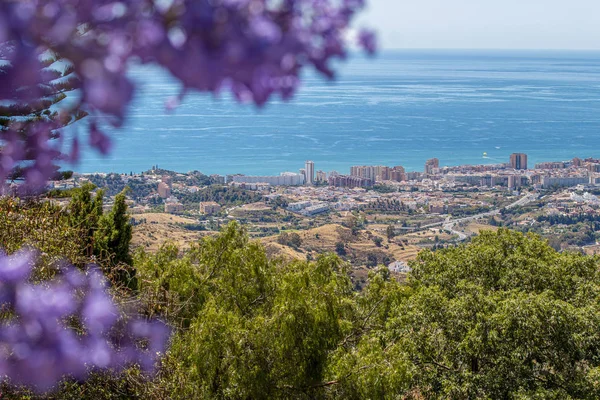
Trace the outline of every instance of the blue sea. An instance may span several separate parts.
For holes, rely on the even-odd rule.
[[[111,132],[115,144],[108,158],[86,150],[82,162],[73,168],[80,172],[140,172],[154,166],[183,172],[197,170],[207,173],[277,174],[283,171],[297,171],[309,159],[314,161],[316,170],[348,172],[351,165],[402,165],[408,170],[422,171],[426,158],[438,157],[441,165],[480,164],[507,162],[512,152],[528,153],[530,165],[536,162],[600,156],[600,52],[517,51],[456,51],[412,50],[408,51],[383,51],[373,59],[356,55],[338,66],[339,73],[335,82],[329,82],[311,73],[306,75],[298,94],[289,102],[274,101],[263,108],[237,104],[225,93],[220,98],[192,92],[174,112],[165,111],[165,100],[179,92],[179,86],[168,74],[152,66],[134,67],[132,76],[139,86],[125,126]]]

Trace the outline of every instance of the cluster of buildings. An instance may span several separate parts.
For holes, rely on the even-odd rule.
[[[363,165],[352,166],[347,176],[332,170],[328,173],[316,169],[314,161],[307,161],[298,172],[284,172],[275,176],[210,175],[210,183],[227,184],[246,189],[262,191],[266,194],[275,192],[274,187],[282,187],[287,192],[305,192],[308,203],[296,210],[290,204],[290,210],[305,215],[314,215],[331,210],[350,210],[370,201],[368,189],[376,184],[385,185],[395,192],[439,192],[476,191],[485,188],[501,187],[516,190],[526,186],[541,189],[557,187],[600,186],[600,159],[587,158],[536,163],[533,168],[529,169],[527,153],[513,153],[505,163],[477,165],[441,166],[438,158],[426,160],[423,171],[407,172],[403,166]],[[202,189],[192,183],[198,180],[186,180],[183,173],[175,184],[172,177],[156,172],[135,175],[121,174],[120,178],[126,185],[128,181],[136,180],[145,184],[155,185],[157,191],[148,196],[147,202],[140,201],[132,206],[132,210],[145,211],[160,198],[167,213],[182,213],[185,207],[172,193],[194,192]],[[425,201],[425,208],[434,213],[450,213],[454,206],[444,199],[443,203]],[[199,212],[204,215],[214,215],[220,213],[220,206],[212,201],[199,204]],[[69,188],[73,181],[54,182],[56,188]]]
[[[418,213],[441,214],[448,214],[460,209],[478,207],[491,207],[490,203],[475,196],[456,196],[452,193],[433,189],[425,191],[402,191],[387,193],[382,193],[362,188],[346,188],[327,186],[312,186],[288,187],[276,195],[267,195],[267,199],[284,196],[290,201],[286,210],[300,214],[310,216],[329,211],[348,211],[361,208],[366,209],[384,211],[412,211]],[[319,208],[312,209],[308,207],[319,205]]]
[[[537,189],[546,189],[554,187],[570,187],[582,184],[595,186],[600,184],[600,160],[575,158],[569,161],[551,162],[545,162],[536,164],[533,169],[528,169],[528,156],[523,153],[512,153],[508,163],[481,165],[466,165],[440,168],[436,159],[430,160],[425,164],[425,174],[415,179],[420,180],[428,178],[439,183],[447,182],[453,182],[459,185],[486,187],[502,186],[511,189],[518,189],[524,186],[531,186]]]
[[[303,174],[290,172],[284,172],[277,176],[252,176],[238,175],[232,176],[232,184],[264,184],[272,186],[298,186],[302,185],[306,182],[306,178]]]
[[[335,176],[330,176],[328,180],[329,186],[337,187],[354,188],[368,188],[373,186],[374,181],[368,178],[364,178],[359,176],[347,175],[333,175]]]
[[[225,178],[228,183],[239,184],[251,184],[277,186],[292,186],[311,185],[326,181],[326,173],[322,171],[315,171],[315,166],[313,161],[306,161],[304,168],[300,169],[299,173],[289,172],[284,172],[279,175],[271,176],[248,176],[240,174],[236,175],[229,175]]]
[[[298,201],[300,202],[290,203],[287,208],[289,212],[290,211],[298,213],[305,216],[312,216],[324,213],[329,211],[330,207],[329,203],[320,201],[321,202],[307,201]]]
[[[383,166],[352,166],[350,170],[350,175],[353,176],[368,179],[374,182],[379,181],[386,181],[388,180],[401,182],[406,180],[406,173],[404,167],[400,166],[391,167]]]
[[[371,188],[377,183],[389,184],[400,183],[421,187],[423,182],[434,182],[438,185],[488,187],[502,186],[512,189],[518,189],[527,185],[542,188],[549,188],[555,186],[572,186],[583,183],[600,186],[600,160],[576,158],[570,161],[537,163],[534,169],[528,169],[528,155],[523,153],[512,153],[507,163],[476,165],[446,166],[440,168],[440,159],[433,158],[426,161],[422,172],[407,172],[403,166],[363,165],[351,166],[349,174],[344,175],[334,171],[327,173],[321,170],[315,170],[315,162],[306,160],[304,167],[297,172],[284,172],[279,175],[267,176],[228,175],[222,179],[231,185],[254,190],[266,190],[275,186],[301,186],[326,185],[342,188]]]
[[[575,217],[581,216],[581,215],[596,216],[600,215],[600,199],[596,196],[588,192],[586,192],[584,187],[580,186],[575,188],[577,192],[560,192],[552,195],[542,209],[546,215],[561,215]]]
[[[221,210],[221,206],[217,203],[213,201],[209,201],[211,202],[200,202],[199,206],[199,210],[201,214],[206,215],[214,215],[218,214]]]

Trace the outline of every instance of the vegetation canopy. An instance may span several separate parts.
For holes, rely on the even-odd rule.
[[[383,266],[372,270],[363,290],[355,291],[348,265],[334,254],[325,254],[312,261],[292,261],[269,257],[261,243],[249,239],[244,227],[234,222],[217,235],[205,237],[185,251],[166,243],[155,254],[139,250],[122,254],[135,272],[129,291],[110,291],[115,303],[132,304],[147,318],[163,318],[175,331],[155,376],[147,376],[135,366],[120,373],[93,372],[84,383],[65,378],[52,392],[52,397],[65,398],[390,398],[597,398],[600,394],[600,335],[597,328],[600,321],[598,258],[574,253],[558,253],[538,236],[501,229],[496,232],[483,232],[470,243],[454,248],[422,252],[411,265],[412,271],[402,283]],[[0,212],[0,220],[13,234],[3,237],[3,245],[10,254],[26,243],[40,247],[46,255],[37,261],[33,276],[42,281],[51,277],[63,244],[71,243],[73,260],[84,260],[91,238],[109,248],[113,257],[97,258],[114,284],[121,284],[118,274],[109,274],[123,242],[110,234],[103,240],[96,240],[104,223],[123,233],[117,216],[123,214],[116,201],[111,212],[96,215],[99,198],[83,191],[72,193],[73,201],[67,209],[47,203],[25,204],[4,198]],[[50,237],[41,234],[47,216],[70,237]],[[3,393],[25,396],[27,392],[3,382]],[[3,321],[9,321],[11,313],[3,314]],[[32,242],[17,238],[39,238]],[[96,225],[84,225],[95,218]]]

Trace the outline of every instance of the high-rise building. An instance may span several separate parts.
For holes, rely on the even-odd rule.
[[[511,168],[518,170],[526,170],[527,168],[527,155],[523,153],[513,153],[510,157],[510,164]]]
[[[374,181],[388,180],[389,178],[390,168],[385,166],[352,166],[350,170],[350,175],[367,179]]]
[[[509,189],[515,189],[521,187],[522,183],[522,176],[518,175],[509,175],[508,178],[507,184]]]
[[[435,158],[426,161],[425,166],[424,172],[428,175],[431,175],[435,173],[439,170],[439,159]]]
[[[337,175],[335,176],[330,176],[328,180],[330,186],[340,187],[357,188],[367,188],[373,186],[373,180],[367,178],[363,178],[358,176],[346,175]]]
[[[321,183],[322,182],[327,182],[327,175],[324,171],[320,170],[316,172],[316,181]]]
[[[594,163],[588,163],[587,166],[588,171],[597,173],[600,172],[600,164]]]
[[[305,166],[305,178],[306,184],[310,185],[314,184],[314,162],[312,161],[306,161]]]
[[[400,166],[394,166],[389,173],[389,180],[395,181],[398,182],[406,181],[406,173],[404,167]]]
[[[422,181],[423,179],[423,174],[420,172],[410,172],[406,173],[406,180],[411,181]]]

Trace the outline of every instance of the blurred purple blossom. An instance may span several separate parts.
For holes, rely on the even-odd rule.
[[[347,51],[346,33],[356,12],[364,7],[364,0],[121,0],[29,0],[0,2],[0,103],[26,104],[38,98],[37,84],[49,75],[40,61],[41,55],[49,49],[70,65],[77,75],[81,94],[75,106],[116,126],[120,126],[126,116],[134,88],[126,73],[131,60],[138,60],[144,63],[155,63],[165,68],[188,89],[215,93],[224,89],[230,90],[238,101],[262,105],[275,95],[288,100],[297,90],[301,69],[314,68],[329,79],[335,76],[329,62],[335,58],[345,58]],[[43,125],[40,129],[28,126],[24,134],[19,128],[0,126],[0,145],[10,150],[0,153],[0,183],[4,182],[10,170],[24,160],[36,160],[27,167],[29,184],[36,186],[44,183],[54,172],[48,161],[49,149],[38,142],[47,142],[52,131],[60,126]],[[103,153],[109,152],[109,140],[92,122],[89,126],[89,143]],[[362,32],[358,42],[370,53],[375,52],[375,36],[369,32]]]
[[[130,318],[123,322],[117,340],[114,333],[120,322],[120,312],[107,291],[107,282],[98,268],[90,267],[85,273],[66,264],[54,281],[31,285],[28,281],[35,258],[31,252],[23,251],[9,256],[0,253],[0,308],[13,312],[11,318],[0,322],[0,380],[5,375],[13,383],[26,385],[38,391],[46,391],[67,376],[82,380],[92,368],[108,368],[119,370],[131,364],[139,364],[143,369],[151,371],[157,362],[157,357],[164,352],[171,330],[158,320],[148,321],[137,318]],[[78,332],[67,325],[68,318],[75,318],[83,325],[85,333]],[[142,350],[137,344],[141,340],[147,341],[146,349]]]
[[[376,42],[376,36],[374,32],[367,30],[362,30],[359,34],[358,38],[360,46],[364,48],[367,52],[367,53],[371,55],[375,54],[377,45]]]

